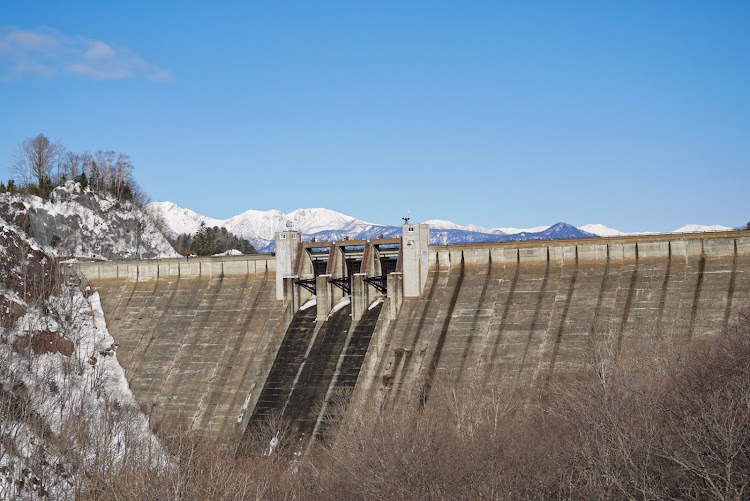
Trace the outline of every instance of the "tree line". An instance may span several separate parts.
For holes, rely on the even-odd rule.
[[[107,193],[122,201],[126,200],[141,205],[147,200],[146,195],[134,180],[133,176],[134,166],[131,159],[127,154],[106,150],[98,150],[93,153],[87,151],[80,153],[69,151],[61,142],[53,142],[42,133],[21,142],[17,147],[11,169],[14,177],[5,184],[0,182],[0,192],[18,192],[32,194],[46,199],[54,188],[70,180],[78,181],[84,188],[88,187],[95,193]]]
[[[244,254],[255,254],[258,252],[251,243],[247,239],[243,239],[233,234],[223,227],[208,227],[202,222],[198,231],[194,234],[181,234],[175,239],[168,239],[176,251],[183,255],[194,254],[198,256],[209,256],[222,253],[232,249],[238,250]]]

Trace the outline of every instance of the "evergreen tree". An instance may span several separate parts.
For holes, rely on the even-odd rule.
[[[86,174],[82,171],[80,175],[75,177],[74,180],[81,184],[81,188],[86,188],[88,185],[88,180]]]
[[[215,242],[210,229],[205,226],[205,223],[201,223],[200,227],[193,239],[191,246],[191,252],[199,256],[209,256],[215,254]]]

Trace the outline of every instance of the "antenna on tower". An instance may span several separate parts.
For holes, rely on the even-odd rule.
[[[293,228],[294,224],[291,220],[287,220],[285,224],[286,225],[287,231],[293,231]]]
[[[404,224],[409,224],[410,218],[410,210],[408,210],[407,213],[407,217],[402,217],[402,219],[404,222]]]

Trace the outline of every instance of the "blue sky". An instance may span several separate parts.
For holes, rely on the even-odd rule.
[[[737,226],[750,220],[750,2],[661,1],[657,2],[120,2],[6,2],[0,11],[0,178],[7,179],[17,143],[41,132],[75,151],[109,149],[131,155],[137,179],[154,200],[169,200],[211,217],[226,218],[248,209],[289,211],[301,207],[325,207],[373,222],[397,225],[408,210],[416,220],[443,219],[492,227],[600,223],[624,231],[669,231],[688,223]]]

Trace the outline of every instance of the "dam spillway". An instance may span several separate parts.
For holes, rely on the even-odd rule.
[[[82,263],[77,266],[101,297],[108,327],[119,346],[118,355],[135,395],[146,412],[165,418],[181,418],[195,428],[214,434],[231,434],[238,441],[253,416],[261,417],[279,374],[295,374],[296,383],[286,390],[287,414],[307,434],[326,428],[321,407],[332,392],[346,388],[353,401],[374,399],[386,405],[399,401],[428,403],[437,384],[447,383],[532,385],[556,375],[585,370],[592,363],[593,349],[604,344],[615,358],[660,343],[681,343],[725,332],[738,311],[750,306],[750,231],[441,246],[420,245],[419,234],[412,238],[405,227],[401,252],[389,240],[370,250],[367,242],[316,243],[314,258],[326,263],[305,262],[308,247],[289,248],[286,256],[251,256],[130,262]],[[309,323],[302,357],[289,356],[285,340],[298,316]],[[386,273],[378,265],[383,256],[398,256],[398,265]],[[333,305],[347,295],[351,305],[327,319]],[[317,305],[303,314],[298,308],[315,293]],[[358,273],[348,273],[346,267],[356,254]],[[348,291],[335,286],[347,281]]]

